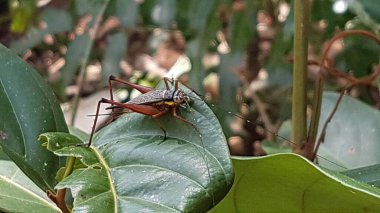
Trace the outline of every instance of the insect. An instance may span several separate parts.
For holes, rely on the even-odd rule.
[[[178,119],[196,128],[193,124],[177,114],[177,107],[186,107],[191,100],[189,95],[185,93],[183,89],[179,88],[178,81],[173,79],[172,81],[168,78],[163,78],[166,86],[166,90],[156,90],[152,88],[131,83],[123,80],[111,75],[109,79],[110,99],[102,98],[98,103],[97,107],[94,121],[88,145],[90,147],[95,130],[100,107],[101,103],[107,103],[112,105],[106,109],[125,108],[131,110],[138,113],[150,116],[153,118],[158,118],[166,114],[171,111],[173,116]],[[113,81],[125,84],[137,90],[143,94],[136,97],[125,103],[114,101],[113,96],[112,85],[112,81]],[[160,126],[161,129],[164,133],[164,141],[166,138],[166,131]],[[169,83],[174,85],[174,90],[170,88]],[[112,113],[113,119],[114,120],[115,113]]]
[[[195,131],[199,133],[200,140],[202,147],[204,147],[203,140],[199,131],[195,125],[177,114],[178,107],[186,108],[192,100],[189,95],[183,89],[179,88],[178,80],[164,78],[164,81],[166,88],[165,90],[157,90],[152,88],[131,83],[111,75],[108,81],[110,93],[110,99],[102,98],[98,103],[89,141],[87,145],[89,147],[91,144],[95,130],[101,103],[107,103],[112,105],[106,109],[124,108],[144,115],[150,116],[153,118],[159,118],[168,113],[171,112],[175,118],[193,127]],[[132,99],[125,103],[115,101],[113,97],[112,84],[113,81],[125,84],[141,92],[142,94]],[[209,180],[211,183],[211,174],[205,148],[203,154],[194,144],[194,146],[201,155],[205,163]],[[166,138],[166,131],[157,123],[164,133],[164,141]],[[111,114],[114,121],[116,113],[112,112]],[[212,190],[212,202],[214,206],[214,195]],[[169,86],[174,84],[174,89]],[[195,94],[198,94],[194,91]]]
[[[107,103],[112,105],[106,109],[123,108],[155,118],[161,117],[171,111],[172,115],[176,118],[190,125],[198,132],[199,132],[195,125],[177,114],[177,108],[180,107],[186,108],[192,100],[190,95],[185,93],[183,89],[179,88],[178,81],[164,77],[164,82],[167,90],[156,90],[152,88],[135,84],[121,79],[114,76],[110,76],[109,81],[110,99],[102,98],[98,103],[94,121],[90,136],[89,143],[86,145],[90,146],[92,141],[95,130],[101,103]],[[141,92],[142,94],[125,103],[118,102],[113,99],[112,83],[113,81],[125,84]],[[256,126],[257,122],[252,121],[230,111],[222,109],[211,103],[211,107],[215,108],[215,107],[227,112]],[[279,135],[273,131],[269,130],[265,128],[265,130],[286,141],[294,145],[294,143],[288,139]],[[163,132],[164,134],[164,141],[166,138],[166,130],[157,123]],[[116,113],[112,112],[111,114],[114,121]],[[174,84],[174,89],[170,89],[170,84]],[[203,101],[204,101],[201,97],[193,97]],[[197,94],[196,92],[190,89],[193,93]],[[330,162],[329,160],[319,156],[320,157]],[[203,142],[201,138],[202,145],[203,147]]]

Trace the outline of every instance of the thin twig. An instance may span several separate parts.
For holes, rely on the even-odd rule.
[[[315,87],[313,107],[313,113],[311,119],[308,135],[308,142],[306,143],[307,149],[314,149],[316,142],[321,109],[323,91],[324,79],[322,71],[325,66],[325,62],[328,58],[328,53],[334,42],[345,37],[350,36],[359,35],[367,37],[373,40],[380,45],[380,39],[373,34],[369,32],[361,30],[353,30],[341,32],[336,35],[328,42],[326,47],[322,54],[322,58],[320,62],[319,72],[319,76],[316,82]],[[349,74],[344,73],[339,70],[334,68],[330,68],[330,64],[326,62],[327,66],[327,72],[331,75],[337,78],[344,78],[349,82],[351,86],[358,85],[366,85],[370,84],[376,77],[379,73],[375,71],[369,76],[359,79]],[[312,155],[307,158],[314,160],[316,150]]]
[[[100,25],[100,23],[102,19],[103,14],[108,5],[109,1],[109,0],[108,1],[104,3],[102,8],[100,9],[95,21],[94,26],[89,29],[87,33],[89,34],[90,39],[88,40],[87,47],[85,51],[84,59],[81,64],[81,66],[78,83],[79,90],[76,94],[74,98],[73,104],[72,113],[70,124],[74,125],[78,108],[80,100],[80,96],[82,92],[85,81],[86,69],[89,58],[90,53],[93,46],[94,41],[96,37],[96,34]]]
[[[313,159],[315,159],[317,153],[321,143],[323,143],[325,139],[327,128],[328,124],[330,123],[338,108],[343,98],[346,93],[346,91],[350,89],[352,87],[347,87],[346,89],[342,90],[338,99],[335,104],[335,105],[333,109],[329,115],[323,126],[322,130],[321,131],[320,137],[318,138],[316,146],[314,151],[314,155]]]

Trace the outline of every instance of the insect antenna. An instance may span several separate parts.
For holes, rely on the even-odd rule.
[[[240,115],[231,111],[225,109],[214,104],[207,104],[207,102],[197,94],[194,90],[190,89],[195,95],[196,96],[188,94],[193,98],[204,102],[212,108],[216,108],[227,113],[232,115],[248,123],[257,126],[262,126],[260,125],[259,125],[260,119],[259,119],[256,121],[254,121],[247,119]],[[294,142],[289,139],[278,134],[276,131],[268,129],[269,128],[263,127],[265,130],[266,131],[283,140],[287,142],[296,146],[302,146]],[[325,157],[316,154],[317,157],[337,166],[344,169],[348,169],[346,167],[332,161]],[[200,96],[204,97],[203,95]]]
[[[110,112],[112,113],[102,113],[98,114],[98,116],[102,116],[113,115],[120,115],[126,113],[124,112],[112,112],[114,113]],[[94,114],[89,114],[86,116],[91,117],[97,116]]]

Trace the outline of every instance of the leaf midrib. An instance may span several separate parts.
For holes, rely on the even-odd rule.
[[[92,146],[90,148],[92,149],[99,160],[99,161],[104,168],[107,174],[109,182],[111,194],[113,195],[114,205],[114,212],[117,213],[118,205],[117,200],[117,196],[115,187],[114,182],[112,178],[109,165],[107,164],[105,160],[102,156],[98,149]]]

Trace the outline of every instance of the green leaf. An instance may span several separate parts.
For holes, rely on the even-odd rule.
[[[370,0],[362,1],[354,0],[350,2],[349,3],[349,4],[351,8],[352,9],[359,15],[365,15],[372,19],[372,20],[377,22],[379,25],[380,21],[380,16],[378,12],[380,9],[380,5],[379,5],[377,0]],[[360,13],[358,13],[358,10],[362,10],[362,12]],[[360,8],[352,8],[353,7],[362,7]]]
[[[151,16],[153,21],[159,26],[165,29],[169,29],[174,22],[175,15],[176,11],[176,1],[174,0],[155,0],[156,2],[151,12]]]
[[[194,35],[199,36],[204,36],[207,41],[204,44],[206,48],[210,41],[210,37],[215,37],[220,25],[220,21],[217,14],[216,8],[216,0],[207,0],[209,1],[196,0],[192,1],[184,0],[177,1],[176,16],[176,21],[179,28],[184,33],[186,37],[194,37]]]
[[[229,54],[221,55],[221,63],[219,66],[218,71],[220,78],[220,82],[224,82],[219,84],[219,90],[221,95],[218,100],[220,106],[227,106],[230,111],[234,112],[238,111],[238,107],[235,99],[237,90],[239,86],[239,79],[230,71],[235,69],[241,65],[244,61],[244,55],[241,53]]]
[[[257,33],[256,29],[257,23],[256,17],[257,15],[257,11],[259,7],[260,2],[253,3],[253,1],[248,1],[246,8],[242,11],[237,11],[233,14],[231,22],[231,37],[230,44],[232,52],[240,52],[244,51],[250,41],[252,41],[254,37],[256,37]]]
[[[342,174],[343,174],[352,178],[356,180],[361,181],[374,186],[378,188],[380,188],[380,164],[376,164],[378,165],[373,165],[366,167],[359,168],[342,172]]]
[[[88,33],[84,34],[76,37],[75,38],[68,46],[68,48],[67,53],[65,57],[65,61],[66,61],[64,66],[61,70],[62,78],[62,82],[63,86],[65,86],[69,84],[73,79],[79,68],[80,67],[87,56],[86,51],[91,42],[89,42],[91,39]]]
[[[117,76],[121,74],[120,62],[123,60],[127,47],[127,39],[126,35],[122,32],[119,32],[108,36],[107,41],[107,45],[102,63],[102,80],[104,84],[108,83],[108,77],[111,75]]]
[[[116,16],[123,26],[127,28],[132,28],[136,26],[136,22],[139,14],[139,4],[134,0],[117,0],[113,2],[110,2],[115,4],[115,12],[114,16]]]
[[[104,6],[108,4],[110,0],[95,0],[91,1],[83,0],[77,0],[73,2],[76,10],[77,15],[81,16],[90,15],[92,16],[92,19],[89,25],[92,26],[95,22],[96,16],[101,13],[101,15],[104,11]]]
[[[154,7],[157,3],[157,0],[149,0],[151,1],[146,1],[142,2],[139,9],[140,9],[140,15],[144,24],[144,25],[149,26],[154,25],[154,20],[153,22],[151,14]]]
[[[351,11],[358,16],[359,21],[361,22],[372,29],[372,31],[377,33],[379,29],[380,17],[378,13],[379,9],[380,8],[377,0],[368,0],[364,1],[352,0],[348,2],[348,6],[350,10]]]
[[[95,137],[91,148],[92,152],[83,152],[84,147],[71,147],[56,151],[57,154],[78,157],[78,153],[82,153],[82,161],[89,166],[88,168],[75,170],[73,174],[58,184],[58,188],[70,188],[75,199],[74,204],[74,210],[84,209],[88,211],[96,210],[100,212],[114,209],[133,212],[143,211],[170,212],[203,212],[209,209],[223,198],[231,187],[233,179],[232,167],[226,142],[219,123],[207,105],[197,97],[191,95],[194,101],[189,109],[177,109],[178,114],[195,125],[196,129],[186,123],[175,118],[170,113],[157,120],[167,132],[167,139],[163,141],[163,133],[156,123],[153,118],[135,113],[125,115],[101,130]]]
[[[349,96],[345,96],[340,104],[338,109],[332,120],[329,124],[327,129],[325,141],[321,146],[318,155],[325,157],[349,169],[357,168],[376,164],[380,164],[380,156],[378,153],[380,146],[379,140],[380,136],[380,112],[377,110],[360,101]],[[331,92],[325,92],[323,96],[321,116],[319,131],[321,131],[321,129],[334,106],[339,96],[339,94]],[[324,159],[320,159],[319,163],[326,168],[337,169],[335,165],[325,161]]]
[[[4,176],[0,176],[0,210],[3,212],[42,212],[46,213],[51,212],[62,212],[54,205],[41,198],[27,189]]]
[[[61,149],[64,147],[73,146],[81,144],[83,144],[83,141],[77,137],[68,133],[62,132],[46,132],[42,134],[41,134],[38,139],[42,144],[42,146],[46,147],[48,150],[53,152],[57,150]]]
[[[67,127],[64,120],[62,112],[52,92],[40,76],[27,64],[3,46],[0,45],[0,111],[1,115],[0,120],[0,131],[4,133],[0,141],[3,151],[20,167],[23,172],[33,180],[39,187],[45,191],[53,188],[55,184],[54,176],[62,163],[59,158],[42,147],[37,140],[38,135],[44,132],[51,131],[55,131],[68,132]]]
[[[317,30],[312,29],[310,30],[314,31],[311,35],[311,41],[318,40],[318,44],[320,44],[327,39],[332,37],[337,30],[344,30],[345,26],[354,16],[353,14],[347,11],[341,14],[334,12],[333,7],[334,1],[326,0],[319,0],[317,1],[313,1],[312,3],[311,14],[310,12],[312,22],[315,23],[322,21],[326,22],[326,27],[322,33]]]
[[[379,2],[376,0],[368,0],[364,1],[359,1],[363,8],[366,12],[372,19],[378,23],[380,23],[380,13],[379,15],[380,7]]]
[[[238,107],[235,98],[230,97],[236,97],[237,90],[239,86],[239,79],[230,71],[235,69],[240,66],[244,62],[244,58],[243,54],[235,52],[237,53],[225,54],[220,56],[221,60],[221,64],[219,65],[218,70],[220,80],[219,81],[224,83],[219,85],[219,90],[221,95],[218,99],[218,106],[228,106],[228,110],[232,112],[238,112]],[[216,112],[218,117],[222,124],[223,129],[227,136],[231,136],[230,124],[233,119],[235,119],[234,115],[229,114],[222,110],[217,110],[213,111]]]
[[[28,178],[17,166],[14,162],[6,160],[0,160],[0,201],[0,210],[7,212],[28,212],[32,209],[36,212],[60,212],[54,203],[49,200],[45,192],[43,191]],[[16,191],[13,189],[16,188]]]
[[[6,155],[2,149],[1,145],[0,148],[0,160],[10,160],[8,156]]]
[[[11,18],[11,31],[15,33],[23,33],[33,22],[37,7],[36,2],[36,0],[9,0],[8,3],[9,3],[9,7]]]
[[[252,158],[233,158],[233,163],[236,174],[234,185],[226,197],[212,212],[317,212],[361,212],[364,210],[368,212],[380,212],[380,189],[358,182],[338,173],[330,173],[319,168],[302,157],[294,154],[279,154],[264,157]]]
[[[337,68],[347,72],[351,72],[355,76],[360,78],[371,74],[373,67],[379,63],[380,49],[380,45],[373,41],[365,37],[349,37],[344,39],[344,50],[335,57],[335,63]]]
[[[48,198],[46,194],[47,193],[43,191],[28,178],[17,166],[14,162],[7,160],[0,160],[0,176],[4,177],[15,183],[16,183],[22,186],[37,196],[38,196],[46,200],[48,200]],[[0,193],[4,193],[4,192],[0,187]]]
[[[18,54],[22,54],[26,50],[34,47],[42,42],[44,37],[49,34],[53,35],[59,33],[70,31],[72,28],[72,20],[70,15],[67,11],[59,9],[48,8],[41,12],[40,18],[42,22],[45,26],[41,28],[33,27],[29,29],[25,36],[24,36],[18,40],[11,42],[10,49]]]

